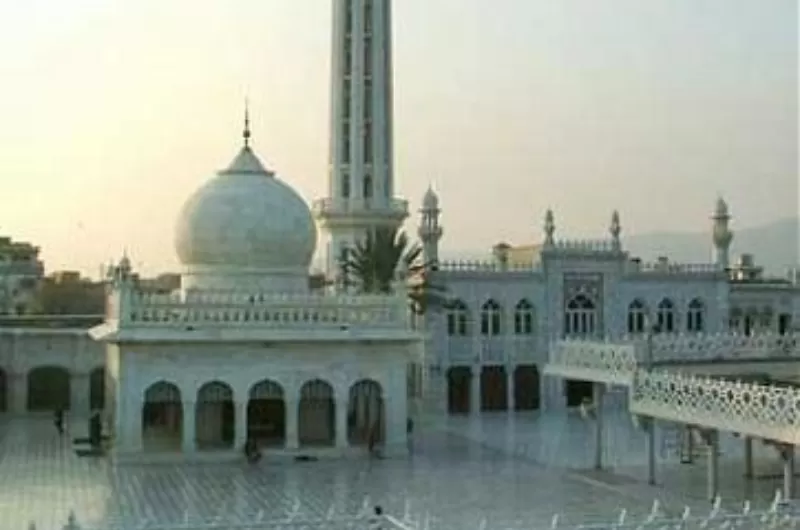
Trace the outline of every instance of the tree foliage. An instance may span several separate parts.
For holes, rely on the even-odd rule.
[[[344,285],[356,289],[359,293],[384,294],[392,293],[398,268],[406,272],[406,286],[411,310],[418,314],[422,314],[433,308],[446,304],[443,287],[432,284],[430,277],[436,264],[422,262],[422,248],[419,244],[411,242],[404,231],[387,227],[379,227],[367,233],[366,237],[355,245],[340,262]]]

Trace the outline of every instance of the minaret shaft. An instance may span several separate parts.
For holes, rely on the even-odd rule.
[[[329,271],[334,272],[337,260],[345,248],[351,248],[369,229],[379,226],[398,227],[407,216],[407,202],[394,199],[393,144],[391,17],[391,0],[333,0],[333,30],[331,74],[329,170],[328,197],[315,203],[315,213],[328,234]]]

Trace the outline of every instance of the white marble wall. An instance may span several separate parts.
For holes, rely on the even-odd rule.
[[[265,347],[250,345],[198,344],[150,345],[121,346],[115,430],[115,447],[122,453],[142,452],[141,416],[145,391],[152,385],[161,381],[170,382],[179,388],[184,407],[183,422],[183,452],[196,452],[195,403],[200,387],[215,380],[232,388],[236,414],[235,438],[234,447],[239,451],[244,444],[247,424],[246,411],[251,388],[262,380],[271,380],[282,387],[286,412],[286,449],[295,449],[298,444],[298,410],[302,386],[307,382],[319,379],[332,385],[335,403],[336,449],[347,448],[347,413],[350,388],[359,381],[370,380],[380,384],[385,405],[386,435],[385,450],[393,455],[407,451],[406,429],[407,411],[407,368],[412,346],[337,344],[324,343],[317,346],[288,344]]]

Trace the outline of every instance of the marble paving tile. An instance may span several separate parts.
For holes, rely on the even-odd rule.
[[[72,510],[86,528],[103,530],[145,521],[162,525],[221,517],[231,521],[250,521],[260,513],[267,519],[283,518],[295,512],[301,517],[322,517],[330,512],[353,513],[365,503],[383,505],[388,512],[400,516],[407,512],[418,518],[429,516],[432,530],[478,529],[485,518],[488,528],[547,528],[554,513],[561,513],[564,521],[581,522],[613,519],[623,507],[632,515],[648,513],[655,496],[665,500],[664,509],[678,514],[685,503],[699,511],[706,510],[702,463],[682,467],[667,455],[659,461],[660,485],[651,488],[643,484],[643,439],[625,417],[609,418],[607,457],[614,469],[600,474],[586,471],[593,456],[591,427],[580,418],[550,415],[500,414],[469,418],[436,418],[421,422],[414,441],[414,453],[409,459],[373,461],[327,461],[249,466],[242,463],[214,464],[132,465],[112,466],[105,459],[78,458],[72,450],[69,434],[61,438],[48,420],[36,419],[0,420],[0,530],[26,529],[35,520],[38,530],[60,530]],[[732,440],[726,449],[723,470],[725,489],[735,501],[743,497],[743,481],[737,481],[737,441]],[[764,505],[770,496],[771,483],[752,491]],[[765,459],[759,469],[771,469]]]

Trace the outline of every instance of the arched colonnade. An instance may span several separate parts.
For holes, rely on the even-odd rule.
[[[232,386],[223,381],[216,380],[203,383],[193,392],[184,391],[174,382],[162,379],[151,384],[142,393],[140,431],[134,434],[144,451],[168,451],[181,450],[188,452],[221,449],[241,449],[246,440],[252,439],[263,449],[339,448],[366,445],[370,440],[379,445],[386,441],[387,411],[385,389],[374,379],[358,379],[338,393],[334,385],[324,379],[313,378],[303,382],[293,393],[276,380],[264,379],[252,384],[247,391],[237,394]],[[137,440],[128,440],[128,445],[139,446]]]

